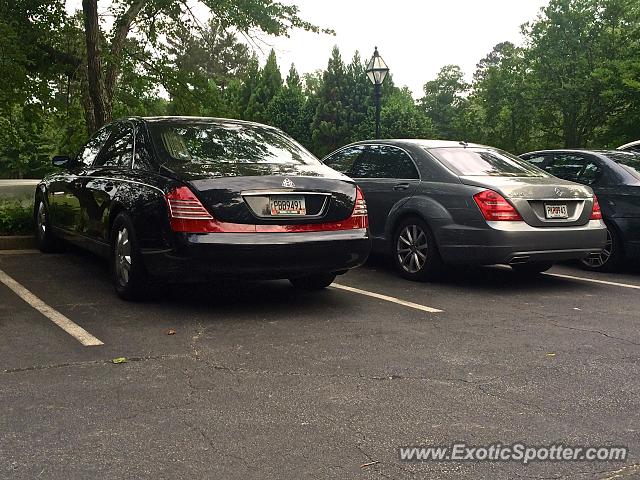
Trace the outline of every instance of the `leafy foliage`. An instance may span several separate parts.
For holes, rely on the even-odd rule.
[[[22,203],[15,201],[0,200],[0,235],[10,235],[33,234],[34,223],[33,216],[33,206],[28,202]]]
[[[284,82],[273,50],[263,64],[252,50],[261,35],[286,35],[293,27],[319,32],[323,30],[299,18],[297,7],[272,0],[196,0],[210,12],[209,20],[197,17],[191,9],[195,3],[178,0],[113,0],[101,12],[112,17],[113,28],[105,31],[106,22],[97,22],[96,51],[88,55],[87,19],[96,0],[83,0],[84,10],[68,15],[64,0],[0,0],[0,67],[3,80],[0,84],[0,177],[40,177],[49,170],[48,159],[53,153],[74,154],[93,130],[107,118],[134,115],[193,115],[227,117],[259,121],[280,127],[320,157],[349,142],[374,137],[374,89],[364,73],[364,63],[359,53],[345,64],[337,46],[332,50],[326,69],[300,76],[292,64]],[[479,62],[470,83],[457,65],[445,65],[434,79],[425,82],[423,95],[416,101],[409,90],[396,87],[390,74],[382,87],[381,130],[383,137],[460,139],[494,145],[516,153],[538,148],[615,146],[640,138],[640,4],[637,0],[552,0],[523,30],[523,45],[501,42]],[[100,69],[91,70],[97,59]]]

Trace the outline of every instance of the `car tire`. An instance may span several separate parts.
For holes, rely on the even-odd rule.
[[[533,262],[529,263],[514,265],[511,266],[514,271],[520,274],[534,275],[542,273],[550,269],[554,264],[550,262]]]
[[[438,278],[444,270],[444,265],[438,250],[435,238],[425,221],[418,217],[412,216],[403,220],[396,229],[391,246],[394,264],[402,277],[414,281],[424,281]]]
[[[332,273],[325,273],[321,274],[316,274],[292,278],[289,279],[290,283],[297,289],[309,291],[324,289],[333,283],[336,277],[336,275]]]
[[[41,252],[46,253],[51,253],[57,251],[59,244],[58,240],[54,235],[51,229],[49,211],[47,206],[42,198],[37,198],[36,205],[34,211],[36,230],[37,245]]]
[[[622,245],[620,238],[616,230],[611,226],[607,224],[607,243],[599,255],[591,255],[585,258],[580,261],[582,268],[592,271],[612,272],[617,270],[620,266],[623,258]]]
[[[114,220],[111,231],[111,253],[110,257],[111,273],[115,289],[119,297],[125,300],[138,300],[144,298],[149,290],[148,276],[144,267],[133,224],[129,216],[125,213],[119,213]]]

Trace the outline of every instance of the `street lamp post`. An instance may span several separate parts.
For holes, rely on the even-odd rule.
[[[380,112],[381,88],[386,76],[389,71],[388,67],[378,52],[377,46],[376,46],[372,57],[367,64],[366,72],[368,77],[374,86],[375,103],[376,111],[376,139],[380,139]]]

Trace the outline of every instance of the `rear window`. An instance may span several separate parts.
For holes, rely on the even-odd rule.
[[[461,176],[497,176],[520,177],[550,177],[545,172],[529,163],[501,150],[475,147],[465,148],[436,148],[427,150],[446,166]]]
[[[635,177],[640,179],[640,154],[629,152],[606,152],[607,157],[619,164]]]
[[[207,164],[233,163],[268,164],[300,164],[313,165],[320,164],[319,160],[292,139],[275,129],[257,125],[210,123],[197,124],[169,123],[150,124],[151,134],[156,145],[165,159],[184,163]]]

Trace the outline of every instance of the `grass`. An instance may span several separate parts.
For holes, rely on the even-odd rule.
[[[4,236],[11,235],[28,235],[34,233],[33,206],[32,201],[0,200],[0,235]]]

